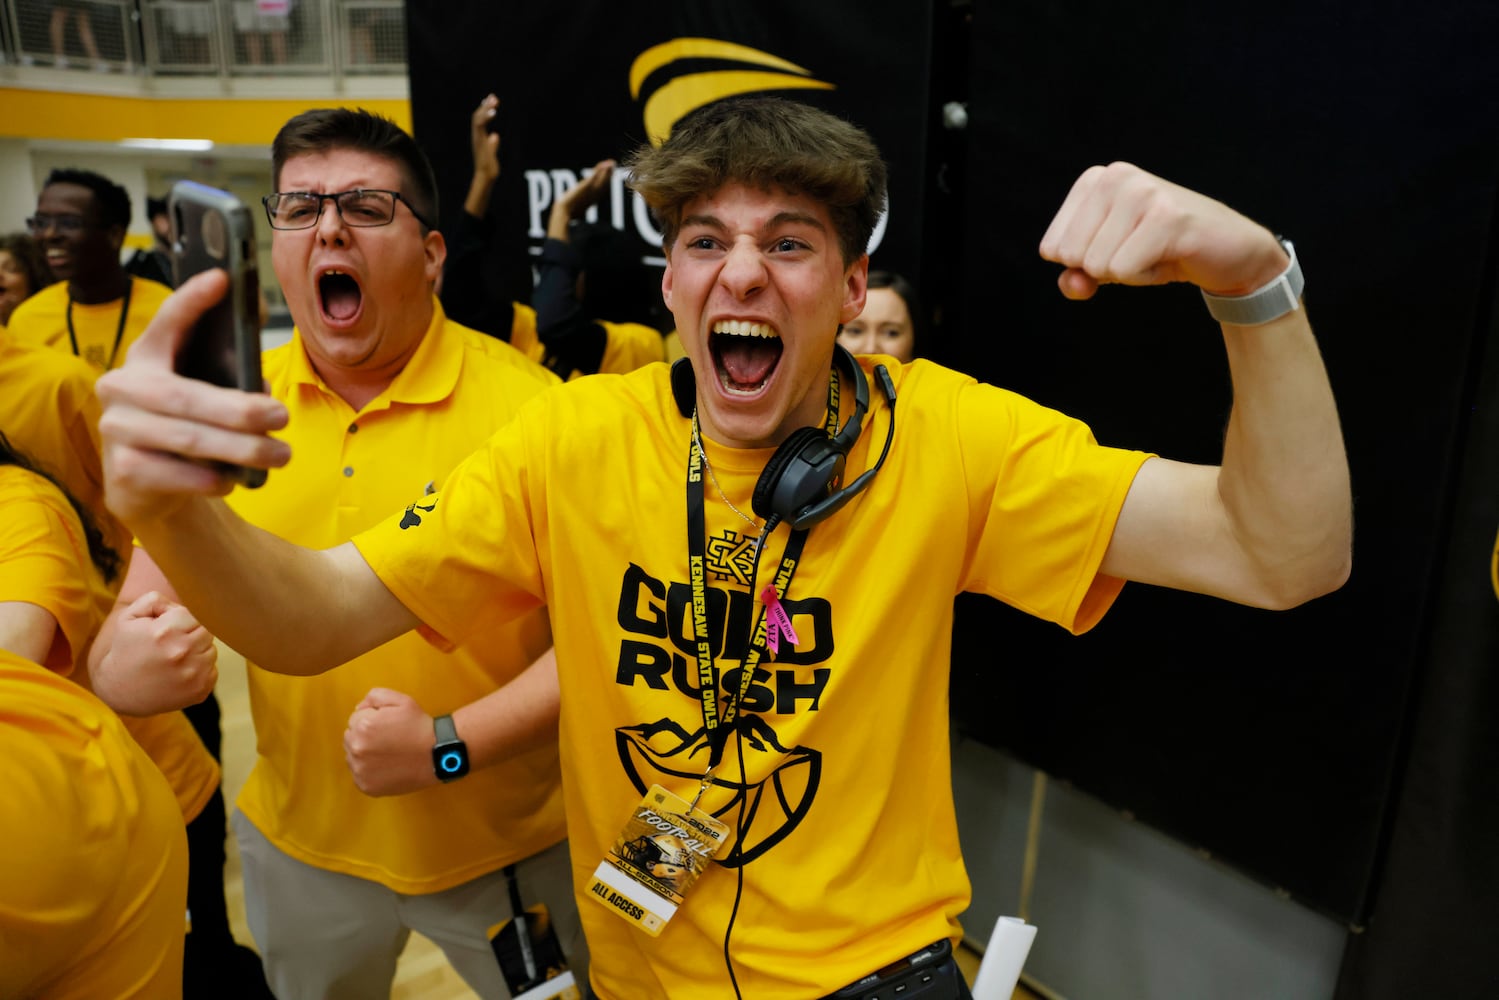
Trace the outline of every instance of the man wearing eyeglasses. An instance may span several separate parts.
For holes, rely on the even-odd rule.
[[[501,764],[485,768],[496,748],[462,708],[506,683],[550,648],[547,616],[538,612],[493,628],[444,653],[413,632],[310,682],[251,665],[248,678],[259,754],[232,816],[241,854],[248,919],[278,999],[388,997],[398,957],[413,929],[440,945],[460,975],[485,999],[511,995],[490,939],[511,916],[510,874],[514,874],[524,909],[545,902],[574,972],[587,964],[567,859],[555,728]],[[433,290],[446,255],[431,168],[411,137],[384,118],[362,111],[324,108],[287,121],[272,145],[274,192],[262,199],[273,234],[272,263],[296,325],[290,342],[264,354],[264,384],[291,414],[283,436],[298,456],[258,490],[236,490],[227,501],[246,520],[281,537],[319,548],[340,544],[417,496],[440,489],[450,470],[509,419],[521,403],[559,381],[509,346],[447,320]],[[405,738],[398,759],[419,764],[400,795],[365,795],[350,774],[363,736],[375,729]],[[173,592],[146,552],[137,554],[116,612],[147,591]],[[459,747],[432,753],[442,737],[467,743],[474,767],[439,772],[439,762],[460,761]]]
[[[121,250],[131,216],[131,200],[123,187],[90,170],[56,169],[48,175],[38,198],[35,214],[26,221],[29,230],[42,244],[49,267],[59,282],[33,295],[14,310],[8,329],[19,342],[48,346],[78,355],[100,372],[122,365],[131,342],[138,338],[171,290],[164,284],[128,274],[121,260]]]

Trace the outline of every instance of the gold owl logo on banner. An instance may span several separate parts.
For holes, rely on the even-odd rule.
[[[694,72],[673,78],[654,91],[643,106],[643,122],[651,143],[658,146],[669,135],[673,125],[684,116],[699,107],[727,97],[767,90],[786,89],[835,89],[833,84],[811,78],[810,71],[778,57],[744,45],[708,38],[679,38],[650,47],[634,60],[630,73],[631,98],[638,100],[645,80],[654,72],[680,60],[713,59],[731,61],[758,67]]]

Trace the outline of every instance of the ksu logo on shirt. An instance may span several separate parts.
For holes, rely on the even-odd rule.
[[[823,751],[783,737],[784,721],[819,710],[833,673],[827,663],[835,649],[831,602],[815,595],[791,596],[784,601],[785,612],[796,621],[797,643],[782,642],[775,654],[767,651],[746,682],[742,668],[757,610],[735,556],[750,539],[726,530],[707,540],[709,577],[728,585],[708,585],[704,596],[709,642],[719,671],[717,699],[721,707],[742,690],[742,699],[731,725],[737,754],[744,755],[744,774],[726,768],[714,774],[702,798],[702,808],[720,819],[744,811],[755,818],[752,828],[739,829],[721,864],[731,868],[751,862],[784,840],[808,814],[816,798],[823,767]],[[615,729],[616,751],[627,778],[642,795],[652,785],[700,781],[708,763],[709,734],[702,716],[690,582],[657,578],[631,562],[622,576],[616,622],[622,633],[614,680],[617,685],[659,692],[661,713],[644,719]]]

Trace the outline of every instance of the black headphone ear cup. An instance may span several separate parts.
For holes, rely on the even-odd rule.
[[[827,434],[819,427],[800,427],[784,440],[769,460],[758,479],[752,495],[752,509],[759,518],[766,519],[777,513],[783,521],[789,519],[803,506],[814,501],[827,491],[828,482],[822,482],[809,498],[804,499],[796,495],[803,491],[801,480],[805,477],[801,470],[792,471],[792,481],[785,484],[791,487],[790,491],[781,489],[789,471],[796,465],[808,465],[804,453],[808,448],[829,440]],[[777,504],[778,491],[782,502]]]
[[[696,407],[695,379],[689,358],[683,357],[676,360],[670,368],[670,383],[674,399],[682,416],[691,417]]]

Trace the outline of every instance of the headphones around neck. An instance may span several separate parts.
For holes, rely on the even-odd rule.
[[[893,440],[896,393],[885,365],[876,365],[873,372],[891,409],[891,419],[883,449],[874,465],[847,486],[840,486],[847,455],[859,438],[869,402],[869,385],[862,369],[847,348],[834,344],[834,362],[848,377],[854,388],[854,411],[835,435],[829,435],[821,426],[798,428],[777,448],[759,477],[752,495],[753,513],[766,520],[766,534],[781,522],[790,523],[792,530],[804,530],[836,513],[868,486],[884,462]],[[696,407],[695,378],[689,360],[683,357],[672,364],[671,383],[676,404],[684,417],[692,417]]]

